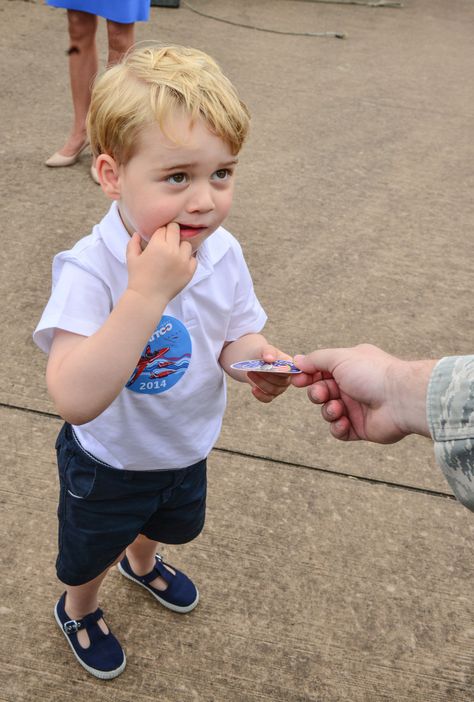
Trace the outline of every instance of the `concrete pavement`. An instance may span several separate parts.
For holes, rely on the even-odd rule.
[[[51,615],[60,587],[54,573],[56,534],[56,472],[53,445],[60,422],[45,391],[45,358],[31,343],[31,333],[49,294],[51,256],[87,233],[109,204],[88,176],[89,156],[70,169],[45,169],[42,161],[60,145],[71,122],[64,13],[35,2],[4,0],[0,5],[0,83],[3,233],[1,291],[2,339],[0,408],[3,444],[0,498],[4,507],[1,592],[0,701],[162,700],[166,702],[467,702],[474,699],[473,657],[474,611],[471,595],[474,516],[455,502],[433,458],[430,442],[414,437],[392,447],[339,444],[329,437],[316,409],[294,388],[268,408],[256,403],[245,388],[229,383],[229,404],[222,433],[210,459],[210,494],[206,529],[194,544],[165,550],[169,560],[195,577],[203,599],[194,613],[181,617],[162,610],[114,571],[106,580],[101,604],[128,654],[125,674],[106,684],[92,678],[75,663]],[[472,35],[474,11],[470,0],[407,0],[400,10],[288,0],[192,0],[190,6],[233,25],[194,13],[184,2],[179,10],[152,8],[150,22],[138,26],[138,38],[195,45],[214,55],[238,87],[253,114],[251,139],[242,153],[235,204],[227,225],[242,243],[259,296],[269,316],[268,338],[290,353],[369,341],[404,357],[432,357],[472,351],[473,161],[472,121],[474,113]],[[345,40],[300,35],[332,31],[345,32]],[[102,63],[105,57],[105,32],[101,22],[99,40]],[[237,24],[293,33],[261,32]]]

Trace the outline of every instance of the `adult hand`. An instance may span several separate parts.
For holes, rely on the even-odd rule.
[[[326,349],[316,351],[305,356],[295,356],[294,362],[304,373],[292,377],[292,384],[298,387],[308,386],[308,396],[311,401],[322,406],[322,416],[330,425],[330,432],[336,438],[342,440],[364,440],[380,443],[394,443],[412,432],[429,436],[426,414],[426,394],[429,378],[436,361],[403,361],[372,345],[364,344],[352,348]]]

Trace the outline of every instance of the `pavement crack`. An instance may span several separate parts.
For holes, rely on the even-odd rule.
[[[289,466],[296,468],[314,471],[325,475],[329,475],[341,478],[354,480],[365,484],[378,485],[390,488],[411,492],[419,493],[433,497],[447,499],[452,501],[456,501],[455,496],[446,492],[380,479],[363,476],[352,473],[325,467],[289,461],[284,459],[227,448],[215,446],[212,451],[229,455],[233,455],[245,458],[272,463],[276,465]],[[13,410],[29,413],[40,416],[61,420],[61,416],[56,413],[0,402],[0,407]]]

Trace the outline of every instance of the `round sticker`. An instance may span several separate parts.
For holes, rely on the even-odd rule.
[[[177,383],[182,378],[190,364],[192,349],[191,338],[187,329],[178,319],[165,315],[161,319],[155,331],[150,338],[143,352],[135,369],[126,385],[127,389],[135,392],[149,394],[157,394],[167,391]]]

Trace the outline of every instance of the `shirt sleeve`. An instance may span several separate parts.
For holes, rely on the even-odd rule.
[[[111,295],[102,280],[95,275],[72,262],[66,261],[63,265],[57,279],[54,283],[51,296],[39,322],[33,334],[33,339],[42,351],[48,353],[52,343],[55,329],[60,329],[85,336],[89,336],[96,332],[103,324],[110,314],[112,307]]]
[[[245,334],[261,332],[267,320],[267,316],[260,303],[255,293],[253,284],[250,273],[242,253],[239,249],[237,286],[234,301],[233,311],[227,331],[226,338],[227,342],[235,341]]]
[[[458,500],[474,512],[474,355],[448,357],[441,359],[435,367],[429,382],[427,397],[427,414],[430,431],[435,444],[435,456],[449,484]]]

